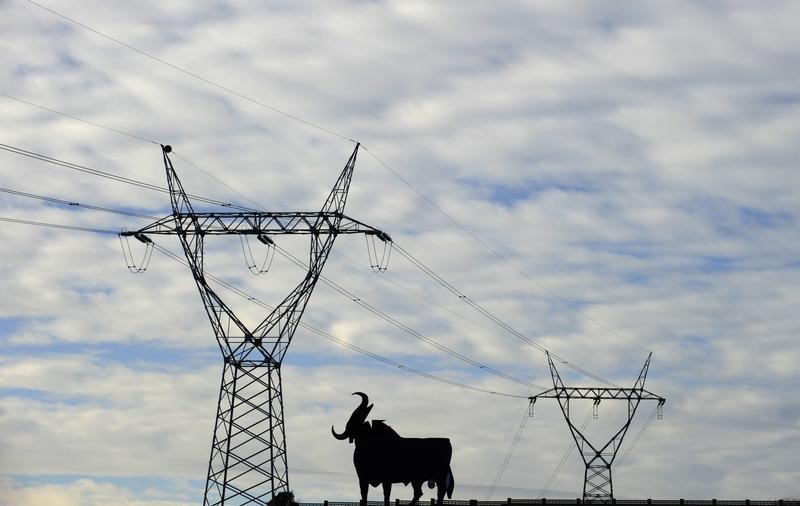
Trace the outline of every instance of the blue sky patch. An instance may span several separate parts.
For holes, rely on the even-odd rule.
[[[569,193],[588,193],[593,191],[593,187],[589,183],[550,181],[526,181],[515,185],[495,184],[466,180],[465,183],[475,188],[477,192],[489,201],[508,207],[512,207],[519,202],[529,200],[540,194],[553,191]]]

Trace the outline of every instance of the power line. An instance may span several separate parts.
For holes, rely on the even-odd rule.
[[[543,387],[507,374],[476,361],[454,350],[445,346],[417,331],[365,301],[340,285],[321,275],[322,281],[341,294],[355,302],[365,309],[433,347],[458,359],[489,373],[526,386],[543,390]],[[67,206],[79,206],[85,209],[156,219],[157,218],[144,215],[134,214],[124,211],[106,208],[59,199],[2,188],[0,188],[0,192],[42,200]],[[302,268],[305,268],[304,264],[297,258],[282,248],[275,247],[283,256]]]
[[[540,497],[544,498],[551,488],[564,466],[566,464],[575,448],[574,444],[570,443],[561,459],[543,487],[540,493]],[[580,428],[581,431],[585,429],[591,419],[592,411],[590,410],[587,415]]]
[[[515,450],[518,445],[527,422],[528,417],[528,413],[524,411],[522,420],[506,455],[498,470],[498,471],[494,479],[487,492],[485,499],[489,500],[495,491],[498,484],[509,464]]]
[[[362,148],[382,166],[418,195],[429,205],[435,209],[484,248],[516,271],[546,293],[571,309],[582,317],[586,319],[615,336],[644,351],[649,350],[604,324],[548,288],[489,245],[476,234],[449,214],[398,172],[381,159],[365,145],[361,144]],[[65,19],[113,41],[167,65],[235,95],[301,122],[350,141],[357,142],[350,138],[314,124],[308,121],[277,109],[186,71],[91,28],[31,0],[27,1]],[[150,143],[159,144],[155,141],[65,113],[0,92],[1,96],[56,114],[89,124],[113,132]],[[260,207],[258,203],[211,174],[186,158],[176,153],[177,156],[204,174],[213,179],[244,199]]]
[[[162,193],[169,193],[168,189],[154,184],[135,179],[122,176],[83,165],[70,162],[60,159],[7,144],[0,143],[0,149],[12,153],[59,166],[80,172],[99,177],[145,189]],[[224,202],[206,197],[189,194],[193,199],[206,203],[224,207],[248,211],[252,211],[253,209]]]
[[[63,14],[32,0],[26,0],[31,4],[80,27],[159,63],[227,93],[235,96],[301,123],[345,140],[355,143],[358,142],[349,137],[313,122],[309,121],[265,103],[179,66],[169,62],[137,47],[109,35]]]
[[[490,367],[447,347],[405,324],[371,304],[365,301],[352,292],[321,274],[320,279],[327,285],[368,311],[416,338],[435,348],[455,358],[484,371],[522,385],[542,390],[546,388],[512,376]],[[282,248],[276,247],[277,251],[283,256],[300,267],[306,268],[302,261]]]
[[[209,172],[208,172],[187,158],[177,153],[173,148],[173,154],[208,177],[212,179],[240,197],[254,205],[256,209],[260,209],[263,207],[259,203],[248,197]]]
[[[385,320],[433,346],[475,366],[515,382],[536,388],[542,389],[543,387],[509,376],[447,348],[406,326],[400,322],[365,302],[339,285],[333,283],[323,276],[323,281],[333,288],[368,310],[376,314]],[[526,343],[543,352],[547,349],[521,333],[462,293],[451,284],[405,250],[395,244],[396,248],[407,260],[449,291],[505,330]],[[152,184],[106,172],[9,145],[0,143],[0,149],[10,152],[92,175],[163,193],[169,193],[168,189]],[[550,354],[563,364],[596,380],[610,385],[614,384],[576,365],[572,364],[555,354]],[[201,201],[227,207],[235,207],[250,210],[201,196],[189,195],[194,198]],[[67,200],[59,203],[71,204]],[[295,258],[295,262],[301,262]]]
[[[99,128],[142,141],[158,145],[161,144],[156,141],[134,134],[127,132],[85,119],[53,109],[25,100],[0,92],[0,96],[52,113],[94,126]]]
[[[345,288],[324,276],[321,276],[322,281],[341,294],[355,302],[363,308],[435,348],[460,360],[489,373],[526,386],[543,390],[543,387],[512,376],[485,365],[447,347],[417,331],[388,314],[363,300]],[[67,206],[79,206],[86,209],[155,219],[159,218],[129,212],[90,205],[8,189],[0,188],[0,192],[5,192],[11,194],[45,201]],[[300,267],[305,268],[303,262],[280,247],[276,249],[285,257]]]
[[[0,217],[0,221],[12,223],[36,226],[48,228],[65,229],[69,230],[105,234],[111,234],[115,235],[119,232],[110,230],[98,229],[50,223],[4,217]]]
[[[502,461],[498,461],[502,450],[506,445],[507,439],[509,442],[513,441],[512,433],[517,425],[517,421],[519,417],[528,406],[521,404],[515,416],[511,419],[510,424],[504,435],[501,443],[496,446],[495,453],[486,469],[482,475],[479,484],[488,481],[490,472],[496,464],[501,465]],[[484,498],[489,499],[488,495]],[[495,471],[496,476],[497,471]]]
[[[362,144],[363,148],[381,165],[422,198],[427,203],[435,209],[484,248],[546,293],[568,307],[581,316],[613,335],[624,341],[645,351],[649,350],[611,328],[582,310],[574,304],[554,292],[489,245],[476,234],[445,211],[403,176],[393,169],[366,146]],[[31,4],[104,38],[191,77],[223,91],[282,115],[327,133],[354,143],[358,142],[347,136],[282,110],[178,66],[96,29],[32,0],[26,0]],[[25,103],[115,132],[149,142],[155,143],[155,141],[121,131],[37,105],[5,94],[0,94],[7,97]]]
[[[395,243],[394,246],[402,256],[432,279],[493,322],[523,342],[543,352],[548,352],[546,348],[517,330],[460,291],[454,286],[420,261],[403,248]],[[561,363],[583,374],[600,382],[616,387],[617,385],[583,368],[569,362],[556,354],[550,352],[550,356],[554,358]]]
[[[544,352],[545,348],[521,333],[460,292],[452,285],[402,248],[396,246],[402,255],[414,265],[427,274],[438,283],[453,293],[466,303],[511,334],[537,349]],[[12,146],[0,143],[0,149],[54,164],[156,191],[168,193],[166,188],[97,170]],[[419,191],[399,174],[365,147],[365,148],[378,162],[389,170],[459,227],[470,235],[482,245],[487,248],[521,273],[525,274],[515,266],[485,243],[478,237],[440,208],[430,199]],[[576,365],[570,363],[555,353],[550,354],[561,363],[581,373],[598,381],[614,386],[616,385]],[[180,157],[186,162],[224,186],[259,207],[258,203],[249,198],[201,168],[186,158]],[[194,195],[189,195],[197,200],[222,206],[248,210],[250,209]],[[569,306],[569,302],[561,298],[556,293],[549,293]],[[533,282],[536,280],[526,274]],[[120,130],[118,133],[126,134]]]
[[[411,263],[449,291],[505,330],[531,346],[543,352],[547,351],[544,347],[518,331],[462,293],[451,284],[405,250],[395,244],[395,248]],[[168,189],[153,184],[80,165],[6,144],[0,143],[0,149],[13,153],[92,175],[163,193],[169,193]],[[406,329],[404,325],[387,315],[379,315],[380,311],[362,301],[341,287],[330,285],[334,288],[369,310],[374,312],[391,323],[427,342],[426,337],[410,329]],[[576,365],[570,363],[556,354],[550,353],[554,358],[563,364],[596,380],[616,387],[616,385]],[[188,195],[197,200],[221,206],[250,210],[250,209],[195,195]],[[474,365],[489,372],[500,375],[505,374],[462,356],[459,359],[470,361]],[[512,377],[507,377],[513,381],[536,388],[543,388]],[[438,347],[438,343],[432,342],[431,346]],[[323,275],[323,281],[329,282]]]
[[[9,194],[43,201],[56,204],[84,209],[134,217],[156,220],[159,218],[139,213],[102,207],[49,197],[0,187],[0,192]]]
[[[392,285],[410,295],[421,300],[427,304],[436,307],[445,312],[455,317],[465,321],[475,326],[500,335],[497,329],[459,313],[423,295],[416,292],[389,278],[386,275],[382,275],[377,278],[387,283]],[[345,254],[335,250],[333,253],[344,258],[352,264],[362,266],[359,262],[353,258]],[[370,267],[364,267],[366,270]]]
[[[338,338],[322,330],[301,321],[300,326],[328,340],[388,365],[431,380],[480,393],[509,398],[527,399],[529,396],[484,389],[428,373],[405,365],[378,354],[370,351]],[[112,235],[118,235],[117,231],[74,226],[4,217],[0,217],[0,221],[33,226]],[[243,298],[271,311],[273,307],[218,277],[206,272],[205,276]],[[160,252],[186,266],[186,262],[177,255],[155,243],[154,247]]]
[[[499,392],[472,386],[427,373],[410,367],[342,340],[326,332],[301,321],[299,325],[304,328],[329,340],[391,366],[443,383],[478,392],[505,397],[527,399],[527,396]],[[205,276],[243,298],[268,310],[275,308],[218,277],[205,272]],[[188,266],[186,262],[177,255],[166,249],[156,244],[155,249],[183,265]]]
[[[646,421],[639,431],[638,431],[631,444],[621,456],[617,464],[617,471],[628,455],[633,449],[642,437],[645,432],[656,418],[660,407],[657,406]]]
[[[493,255],[516,271],[546,293],[571,309],[584,318],[590,321],[615,336],[644,351],[649,351],[641,345],[617,332],[585,312],[567,300],[548,288],[532,276],[519,267],[498,251],[493,248],[472,231],[453,217],[422,192],[414,185],[391,167],[362,144],[363,149],[373,157],[377,162],[418,195],[427,203]]]

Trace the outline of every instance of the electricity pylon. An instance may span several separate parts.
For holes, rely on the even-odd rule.
[[[163,156],[172,208],[171,214],[139,230],[120,233],[124,237],[131,236],[152,245],[151,235],[178,235],[224,360],[222,378],[204,496],[204,505],[240,505],[265,504],[277,493],[289,490],[281,375],[281,363],[338,234],[370,234],[385,242],[392,241],[387,234],[343,214],[359,145],[357,145],[319,212],[237,212],[207,213],[195,212],[169,158],[171,146],[162,146]],[[270,236],[280,234],[301,234],[310,236],[310,252],[308,270],[304,278],[262,322],[251,330],[244,324],[207,282],[204,273],[203,249],[205,237],[213,235],[237,235],[254,236],[267,245],[274,244]]]
[[[548,352],[547,356],[554,388],[533,396],[529,397],[531,413],[536,400],[540,398],[554,398],[558,400],[561,409],[585,465],[583,496],[583,502],[610,503],[613,499],[613,486],[611,472],[611,467],[639,405],[642,400],[654,400],[658,402],[657,406],[659,419],[665,399],[644,389],[644,385],[652,354],[650,353],[635,383],[633,388],[581,387],[565,387]],[[617,431],[603,447],[592,445],[570,418],[570,399],[586,399],[594,401],[594,416],[601,400],[628,400],[627,419],[622,428]]]

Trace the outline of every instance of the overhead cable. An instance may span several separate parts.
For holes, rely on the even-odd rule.
[[[644,424],[637,433],[630,445],[622,455],[617,463],[617,470],[621,466],[625,459],[637,444],[643,435],[652,423],[656,418],[659,410],[659,406],[656,407],[651,414]]]
[[[427,344],[449,355],[484,371],[522,385],[544,391],[546,388],[512,376],[485,365],[432,339],[407,325],[362,299],[337,283],[320,274],[320,279],[327,285],[368,311]],[[305,264],[299,259],[282,248],[278,247],[275,249],[283,256],[300,267],[305,268]]]
[[[490,486],[485,496],[485,500],[490,500],[510,462],[514,452],[519,443],[526,424],[529,417],[527,412],[523,412],[523,417],[516,433],[506,454],[504,459],[501,463],[493,481]]]
[[[512,398],[528,399],[528,396],[499,392],[472,386],[427,373],[410,367],[359,347],[334,336],[329,333],[301,321],[300,326],[329,340],[374,359],[402,370],[428,378],[436,381],[482,393]],[[206,271],[204,275],[235,294],[270,311],[275,308],[218,277],[210,274]],[[189,266],[184,260],[174,253],[156,244],[155,248],[160,252],[186,266]]]
[[[369,351],[332,335],[322,330],[301,321],[300,326],[328,340],[388,365],[431,380],[468,390],[494,396],[519,399],[529,399],[527,395],[514,394],[477,387],[428,373],[405,365],[378,354]],[[118,231],[91,228],[3,217],[0,217],[0,221],[33,226],[103,234],[116,235]],[[272,310],[272,307],[253,296],[218,277],[206,272],[205,276],[241,297],[266,309]],[[187,265],[184,260],[175,254],[159,245],[155,245],[155,249],[183,265]]]
[[[362,143],[364,150],[386,169],[417,194],[425,201],[497,258],[504,262],[540,289],[586,319],[618,338],[644,351],[651,351],[616,331],[590,315],[571,302],[554,292],[489,245],[476,234],[444,210],[380,158],[366,146]],[[282,110],[178,66],[65,15],[46,6],[31,0],[26,0],[31,4],[104,38],[211,86],[279,114],[337,137],[357,144],[354,139],[313,122]],[[36,107],[69,117],[112,131],[154,143],[154,141],[132,134],[121,131],[27,102],[5,94],[2,95]]]
[[[169,193],[168,189],[154,184],[96,169],[87,166],[74,163],[0,142],[0,149],[9,152],[66,168],[99,177],[153,191],[164,193]],[[253,211],[253,209],[224,202],[206,197],[190,194],[187,195],[198,201],[219,206],[247,211]]]
[[[577,446],[570,441],[561,459],[541,490],[540,497],[544,498],[551,488],[564,466],[567,462]],[[587,414],[586,417],[581,425],[580,430],[583,431],[586,427],[591,419],[592,415],[591,409]]]
[[[34,194],[0,187],[0,192],[23,197],[35,199],[56,204],[103,212],[127,216],[156,220],[159,218],[131,211],[120,210],[91,205]]]
[[[414,185],[371,151],[366,146],[362,145],[363,149],[373,157],[377,162],[418,195],[428,204],[493,255],[513,269],[547,294],[568,307],[582,317],[590,321],[611,334],[644,351],[651,351],[632,340],[622,335],[585,312],[544,285],[528,273],[512,262],[504,255],[489,245],[475,233],[443,209]]]
[[[498,325],[523,342],[543,352],[549,351],[543,346],[514,328],[460,291],[453,285],[412,255],[406,250],[395,243],[395,247],[399,253],[411,263],[443,287],[493,322]],[[571,363],[551,351],[549,355],[562,364],[575,370],[593,379],[611,386],[618,387],[617,385],[581,367]]]
[[[168,189],[153,184],[76,164],[7,144],[0,143],[0,149],[13,153],[60,166],[92,175],[163,193],[169,193]],[[451,284],[409,253],[410,252],[394,244],[402,256],[438,283],[502,328],[526,343],[541,351],[547,351],[544,347],[518,331],[459,291]],[[594,379],[612,386],[616,385],[574,364],[570,363],[556,354],[550,354],[561,363]],[[190,194],[188,195],[196,200],[221,206],[241,209],[251,211],[252,209],[226,203],[205,197]],[[393,320],[387,314],[386,320],[403,329],[403,325]],[[537,388],[543,388],[521,380],[514,379],[513,381]],[[353,296],[354,301],[367,308],[367,304]],[[334,287],[348,297],[353,295],[339,289]],[[487,367],[476,362],[474,365],[481,368]],[[324,276],[323,281],[328,282]],[[425,340],[423,335],[420,340]]]
[[[452,349],[447,347],[406,325],[395,318],[365,301],[337,283],[321,275],[321,280],[336,291],[355,302],[365,309],[433,347],[454,357],[489,373],[523,385],[541,390],[546,388],[507,374],[476,361]],[[10,194],[32,198],[67,206],[79,206],[85,209],[156,219],[150,216],[74,202],[4,188],[0,188],[0,192],[5,192]],[[297,265],[303,267],[303,262],[281,248],[277,248],[281,254]]]
[[[386,276],[376,276],[382,281],[392,285],[410,295],[421,300],[427,304],[436,307],[445,312],[470,324],[488,331],[499,334],[497,329],[477,320],[470,318],[447,307],[431,299],[408,288]],[[362,264],[353,258],[334,249],[333,253],[345,259],[353,265],[361,266]],[[369,266],[364,268],[369,270]]]
[[[158,142],[138,135],[127,132],[85,119],[66,113],[37,104],[2,92],[0,92],[0,96],[46,111],[55,114],[74,120],[81,122],[125,136],[153,144],[160,145]]]
[[[158,57],[133,45],[111,36],[39,3],[32,0],[26,0],[31,4],[80,27],[159,63],[227,93],[257,105],[301,123],[345,140],[355,143],[358,142],[349,137],[330,129],[282,110],[207,78]]]
[[[4,217],[0,217],[0,221],[12,223],[36,226],[40,227],[62,229],[95,233],[104,234],[118,234],[117,231],[99,229],[51,223]]]

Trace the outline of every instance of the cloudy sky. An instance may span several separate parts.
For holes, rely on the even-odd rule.
[[[0,217],[107,230],[142,227],[152,219],[106,213],[13,194],[9,190],[158,217],[170,213],[166,195],[12,153],[11,146],[160,186],[165,185],[159,142],[174,146],[176,168],[189,193],[269,210],[318,210],[358,139],[369,151],[360,151],[346,213],[390,233],[398,245],[508,326],[571,363],[613,383],[631,387],[649,351],[654,352],[647,387],[667,399],[664,415],[636,439],[656,406],[643,404],[620,453],[630,451],[613,473],[617,498],[779,498],[800,496],[800,401],[798,287],[800,283],[800,190],[798,170],[800,127],[800,4],[793,2],[524,2],[214,1],[72,2],[45,0],[40,4],[129,45],[123,46],[25,0],[0,0],[0,188]],[[128,273],[117,236],[4,222],[0,224],[0,505],[197,505],[202,497],[222,362],[189,269],[156,252],[145,274]],[[444,384],[379,362],[301,327],[283,364],[290,483],[300,501],[357,498],[351,446],[330,437],[329,426],[342,427],[357,402],[349,393],[364,390],[375,404],[372,414],[405,435],[451,437],[456,498],[505,497],[578,497],[584,472],[557,404],[539,401],[534,418],[526,418],[528,401]],[[386,273],[372,273],[363,237],[341,236],[323,274],[425,338],[521,381],[548,387],[550,378],[544,354],[476,311],[395,252]],[[423,372],[481,389],[524,397],[539,392],[445,354],[320,282],[303,320],[343,341]],[[235,237],[209,241],[208,271],[267,303],[274,303],[303,273],[279,255],[266,275],[250,275]],[[600,441],[621,423],[624,408],[607,401],[585,427],[589,437]],[[221,291],[249,322],[265,317],[263,308]],[[590,386],[597,381],[560,364],[565,383]],[[304,256],[306,242],[280,239],[282,247]],[[583,423],[591,405],[573,404],[574,417]],[[178,239],[167,237],[158,245],[179,253]],[[502,465],[522,424],[519,440],[506,466]],[[411,488],[398,487],[395,496],[410,499]]]

